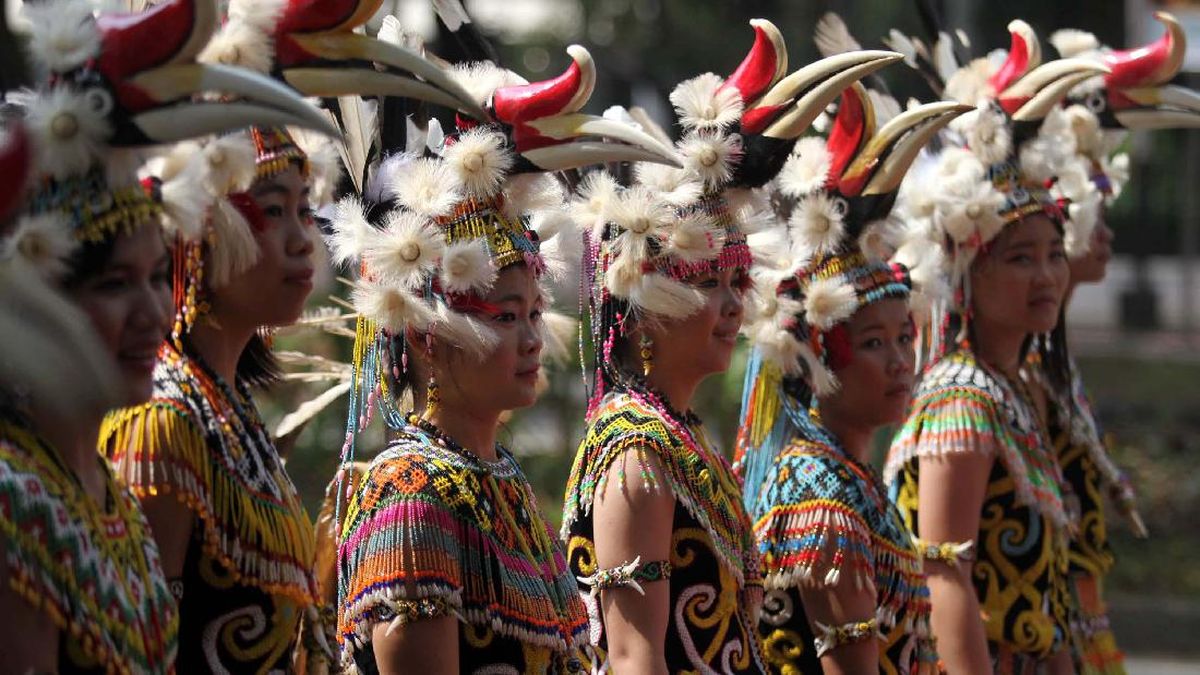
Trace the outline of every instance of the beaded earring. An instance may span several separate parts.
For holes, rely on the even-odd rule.
[[[653,355],[652,350],[653,342],[649,337],[643,334],[640,339],[639,345],[640,349],[640,356],[642,360],[644,377],[648,377],[651,373],[653,368]]]
[[[427,383],[426,400],[426,408],[423,417],[428,420],[436,411],[440,402],[440,391],[439,386],[435,378],[432,358],[433,352],[432,338],[430,334],[426,334],[426,350],[430,366],[430,375]]]

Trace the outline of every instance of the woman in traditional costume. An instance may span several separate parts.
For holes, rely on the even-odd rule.
[[[1071,672],[1068,620],[1071,602],[1066,582],[1066,547],[1073,528],[1063,482],[1047,427],[1047,402],[1022,370],[1032,340],[1056,325],[1068,282],[1062,209],[1045,188],[1074,162],[1068,128],[1058,105],[1071,87],[1105,68],[1082,60],[1062,60],[1041,65],[1038,38],[1024,21],[1011,22],[1012,46],[1004,63],[979,59],[955,72],[945,84],[944,97],[978,107],[950,124],[957,136],[947,139],[932,165],[909,175],[904,212],[907,226],[943,250],[954,300],[951,305],[936,305],[926,344],[928,361],[902,429],[893,442],[884,474],[895,500],[925,555],[932,606],[932,625],[940,655],[948,672]]]
[[[1107,208],[1120,194],[1129,176],[1129,157],[1116,151],[1132,129],[1194,128],[1200,125],[1200,104],[1194,91],[1166,84],[1178,73],[1186,46],[1185,34],[1175,17],[1161,11],[1155,15],[1167,28],[1162,38],[1144,47],[1125,51],[1104,50],[1092,34],[1071,30],[1058,31],[1050,39],[1063,57],[1091,58],[1109,67],[1112,72],[1089,79],[1070,92],[1066,109],[1079,159],[1078,170],[1061,177],[1053,189],[1072,202],[1072,228],[1065,233],[1071,275],[1067,303],[1078,286],[1103,281],[1111,255],[1113,234],[1104,221]],[[1114,564],[1104,507],[1106,494],[1139,538],[1149,534],[1137,510],[1132,481],[1112,460],[1077,366],[1065,350],[1052,348],[1065,337],[1065,313],[1045,349],[1032,355],[1031,374],[1043,385],[1052,407],[1050,429],[1063,474],[1071,489],[1072,509],[1079,514],[1079,528],[1069,547],[1070,579],[1076,613],[1071,620],[1077,672],[1089,675],[1123,675],[1123,657],[1112,633],[1103,596],[1103,580]]]
[[[146,187],[134,173],[144,156],[136,149],[233,128],[261,119],[301,119],[317,114],[295,95],[276,96],[269,79],[238,69],[213,70],[193,62],[216,28],[216,9],[206,2],[172,1],[140,14],[94,14],[88,2],[56,2],[25,6],[31,20],[33,62],[51,77],[39,89],[13,97],[22,104],[40,176],[29,195],[26,212],[5,243],[6,267],[16,275],[3,283],[7,294],[31,288],[21,320],[43,327],[57,316],[56,334],[4,343],[15,350],[6,359],[23,359],[22,375],[4,374],[6,399],[0,436],[0,546],[3,550],[3,605],[8,627],[2,637],[3,669],[15,672],[173,672],[179,618],[161,566],[158,551],[139,506],[94,448],[101,418],[106,408],[137,403],[150,396],[155,347],[169,329],[170,265],[162,226],[183,235],[200,214],[184,183]],[[264,97],[216,117],[212,105],[187,100],[200,90]],[[45,289],[37,290],[32,276],[42,275],[70,304]],[[64,410],[47,395],[50,385],[73,406]],[[154,53],[137,52],[148,33],[157,37]],[[19,169],[10,174],[12,188],[25,188]]]
[[[604,172],[586,177],[575,207],[577,222],[586,228],[584,281],[595,365],[585,433],[567,486],[562,533],[571,565],[591,614],[595,667],[624,672],[764,672],[765,666],[754,626],[762,591],[758,556],[736,478],[690,406],[695,389],[705,377],[728,368],[742,320],[751,256],[746,234],[773,217],[764,199],[752,190],[775,177],[795,142],[821,110],[853,81],[893,60],[888,52],[859,52],[810,65],[788,76],[786,49],[775,25],[760,19],[751,22],[757,37],[750,54],[728,80],[709,73],[680,84],[670,96],[687,135],[677,144],[685,169],[638,165],[635,185],[622,189]]]
[[[879,427],[902,422],[914,379],[916,330],[909,303],[927,309],[931,293],[942,287],[937,249],[889,242],[889,215],[905,173],[923,145],[954,118],[972,108],[948,102],[921,105],[902,113],[896,103],[858,85],[844,92],[827,141],[817,137],[801,140],[775,183],[777,205],[788,232],[782,260],[755,261],[756,291],[764,295],[746,330],[755,348],[747,372],[736,462],[763,562],[766,596],[758,627],[773,672],[936,673],[937,657],[929,624],[929,594],[922,569],[922,554],[870,462],[871,443]],[[886,258],[900,244],[895,261]]]
[[[165,184],[186,179],[207,207],[207,217],[196,219],[202,236],[173,242],[174,324],[158,352],[150,401],[112,413],[105,421],[99,444],[144,505],[162,555],[164,568],[180,608],[180,672],[272,672],[290,668],[300,620],[316,606],[312,523],[250,393],[274,383],[278,373],[266,331],[298,320],[313,284],[313,251],[318,242],[313,209],[329,201],[338,175],[336,151],[305,152],[283,120],[278,124],[252,126],[202,142],[182,145],[163,162],[157,175]],[[238,3],[200,57],[203,61],[265,70],[276,29],[284,17],[281,3]],[[314,109],[309,127],[336,134],[332,125]],[[236,111],[245,103],[236,99],[213,104]]]
[[[340,485],[334,522],[344,522],[339,553],[339,630],[346,665],[365,673],[519,672],[561,673],[582,671],[588,619],[560,543],[537,507],[533,490],[511,451],[496,440],[501,413],[535,403],[546,312],[552,298],[541,287],[547,273],[563,268],[553,253],[570,228],[562,186],[544,170],[631,159],[675,162],[670,148],[630,126],[581,114],[595,80],[595,67],[586,49],[572,45],[570,69],[553,80],[529,83],[486,62],[448,68],[454,87],[438,87],[461,113],[456,134],[408,139],[413,152],[396,154],[377,164],[369,181],[371,225],[355,197],[339,203],[332,240],[335,262],[353,262],[360,272],[353,299],[359,314],[345,463],[352,462],[357,438],[379,409],[391,442],[371,462],[348,497]],[[571,141],[591,135],[617,142]]]

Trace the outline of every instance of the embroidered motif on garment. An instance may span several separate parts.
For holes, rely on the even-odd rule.
[[[161,348],[154,374],[154,392],[149,403],[111,413],[102,426],[99,444],[137,495],[171,491],[203,521],[205,553],[219,560],[233,572],[237,583],[256,586],[270,595],[284,595],[303,605],[316,604],[317,592],[312,566],[315,553],[315,537],[311,522],[245,386],[239,382],[233,391],[198,361],[166,342]]]
[[[179,620],[149,527],[134,498],[116,480],[105,464],[107,489],[114,508],[107,513],[86,496],[76,477],[63,465],[54,451],[25,429],[6,421],[0,421],[0,528],[9,578],[2,582],[48,616],[61,632],[63,642],[60,654],[78,650],[101,668],[113,672],[169,673],[176,656]]]
[[[490,663],[515,641],[543,655],[537,658],[566,663],[586,640],[588,619],[574,581],[569,574],[563,550],[539,512],[530,485],[509,452],[499,447],[499,460],[487,462],[439,445],[436,438],[418,426],[408,425],[398,430],[399,437],[373,461],[347,508],[339,555],[341,606],[338,637],[349,658],[370,648],[370,632],[381,611],[396,612],[396,602],[441,602],[468,626],[462,633],[483,629],[495,634],[484,651],[467,655],[461,651],[483,649],[460,640],[460,659]]]
[[[1036,414],[1013,387],[981,364],[969,351],[959,350],[942,358],[925,373],[910,405],[908,418],[892,443],[884,473],[886,483],[893,483],[901,466],[920,456],[935,456],[958,452],[978,452],[995,455],[1007,468],[1012,478],[1018,500],[1045,515],[1060,528],[1070,524],[1061,492],[1062,475],[1056,458],[1039,428]]]
[[[796,589],[799,585],[832,586],[842,583],[869,584],[877,593],[876,625],[884,642],[880,644],[880,660],[897,673],[929,672],[937,657],[930,625],[930,602],[920,554],[900,515],[891,504],[876,472],[847,456],[825,430],[805,417],[795,416],[800,436],[780,452],[767,468],[757,497],[750,504],[767,584],[772,596],[758,630],[766,642],[778,645],[768,654],[776,668],[813,666],[815,660],[802,648],[823,638],[813,633]],[[818,644],[816,659],[823,653]]]
[[[646,399],[622,392],[611,392],[600,402],[589,420],[589,428],[575,459],[565,496],[563,536],[568,543],[568,558],[572,573],[579,579],[590,579],[599,572],[594,541],[592,506],[597,493],[606,489],[608,470],[626,452],[636,448],[645,471],[651,454],[661,469],[642,478],[653,489],[668,488],[675,499],[669,560],[672,575],[668,578],[670,614],[664,646],[667,669],[673,673],[697,672],[766,673],[761,646],[754,633],[754,618],[761,589],[760,567],[748,519],[740,500],[740,491],[724,457],[712,449],[696,425],[686,426],[664,417],[671,414],[650,405]],[[600,604],[586,583],[579,584],[591,618],[591,643],[596,656],[595,668],[605,668],[607,644]]]

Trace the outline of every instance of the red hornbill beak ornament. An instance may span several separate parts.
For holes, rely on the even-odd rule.
[[[644,161],[680,165],[673,149],[632,125],[579,112],[591,96],[596,78],[595,64],[587,50],[574,44],[567,50],[573,61],[565,73],[551,80],[497,88],[482,102],[472,95],[444,65],[414,50],[354,32],[374,14],[382,0],[289,0],[275,32],[276,64],[281,79],[305,95],[327,98],[358,95],[393,96],[415,99],[452,109],[478,123],[505,127],[517,154],[528,164],[515,170],[562,170],[601,162]]]
[[[845,198],[848,204],[847,223],[860,230],[868,224],[887,216],[893,205],[905,174],[924,146],[956,117],[975,109],[971,106],[950,101],[943,101],[923,104],[904,111],[878,128],[872,103],[864,87],[856,82],[841,94],[841,101],[826,143],[831,159],[827,188]]]
[[[764,19],[753,19],[750,23],[756,34],[754,43],[744,60],[721,87],[736,90],[745,106],[740,121],[740,132],[744,154],[735,171],[733,182],[735,186],[756,187],[763,185],[777,174],[797,140],[830,103],[852,84],[888,65],[902,60],[902,54],[888,51],[863,50],[834,55],[807,65],[789,74],[787,50],[782,34],[773,23]]]
[[[1106,65],[1085,58],[1068,58],[1042,63],[1040,41],[1031,27],[1023,20],[1013,20],[1008,27],[1011,37],[1011,45],[1006,61],[988,80],[999,105],[1014,122],[1038,122],[1063,100],[1072,89],[1091,77],[1108,74],[1109,69]]]
[[[1185,87],[1167,84],[1181,70],[1186,50],[1186,34],[1176,18],[1167,12],[1156,12],[1154,17],[1164,24],[1165,32],[1157,41],[1139,48],[1103,53],[1099,59],[1112,70],[1103,77],[1104,87],[1072,100],[1086,106],[1096,114],[1104,127],[1112,129],[1139,129],[1200,128],[1200,93]]]
[[[93,17],[75,8],[71,17],[81,20],[80,33],[92,33],[98,50],[73,62],[51,52],[36,55],[51,67],[51,88],[70,87],[92,103],[91,108],[105,113],[112,133],[107,142],[114,146],[134,146],[173,142],[201,135],[231,131],[254,125],[297,125],[333,135],[338,132],[325,115],[288,88],[266,76],[242,68],[196,63],[195,59],[216,31],[218,12],[216,0],[166,0],[140,13],[108,13]],[[219,95],[233,100],[200,100],[202,94]],[[57,122],[65,130],[71,126],[71,120]],[[54,50],[53,40],[45,40],[49,50]],[[36,21],[32,27],[35,34],[40,28]]]

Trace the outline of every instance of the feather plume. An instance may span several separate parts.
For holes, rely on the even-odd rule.
[[[243,133],[229,136],[219,137],[204,145],[200,150],[207,167],[204,184],[213,196],[221,196],[249,190],[255,179],[256,166],[254,146]]]
[[[436,335],[463,349],[473,353],[482,360],[486,356],[494,351],[499,341],[499,337],[494,330],[469,315],[458,312],[439,304],[436,310],[435,319],[432,329]]]
[[[640,309],[655,316],[670,319],[681,319],[693,315],[705,303],[705,296],[699,289],[661,274],[651,273],[640,275],[640,279],[632,288],[629,297],[630,302]]]
[[[858,307],[858,299],[854,288],[839,277],[828,277],[814,280],[806,287],[803,301],[806,321],[818,330],[827,331],[852,316]]]
[[[1074,29],[1060,29],[1051,34],[1049,41],[1059,53],[1061,58],[1072,58],[1091,54],[1099,51],[1101,44],[1094,34],[1085,31]]]
[[[842,18],[834,12],[828,12],[819,19],[815,29],[814,41],[819,51],[824,58],[844,53],[862,50],[861,45],[851,34]]]
[[[781,192],[789,197],[798,198],[825,187],[832,164],[832,156],[820,137],[806,137],[797,142],[792,154],[788,158],[780,172],[777,180]]]
[[[194,240],[201,235],[207,220],[208,211],[215,201],[215,197],[203,188],[207,172],[207,162],[199,161],[191,163],[181,172],[160,186],[163,210],[162,224],[167,233],[173,235],[177,234],[188,240]]]
[[[449,145],[444,149],[443,158],[445,163],[455,175],[467,195],[477,197],[487,197],[497,193],[508,171],[512,168],[514,160],[511,154],[505,151],[503,137],[485,127],[477,127],[460,135],[455,143]]]
[[[623,255],[630,255],[639,261],[647,258],[650,254],[649,243],[652,238],[658,238],[665,235],[675,218],[675,211],[660,200],[648,189],[642,186],[635,186],[624,191],[612,204],[609,209],[608,218],[622,229],[614,245],[614,250]]]
[[[686,170],[656,163],[638,162],[634,166],[636,182],[657,191],[662,199],[673,206],[681,208],[696,202],[702,194],[703,186]]]
[[[376,322],[379,326],[393,335],[400,335],[406,328],[411,327],[419,331],[426,331],[438,318],[434,311],[415,295],[389,284],[360,280],[355,286],[351,297],[354,308],[361,315]]]
[[[208,250],[205,271],[205,280],[210,289],[220,289],[235,276],[244,272],[256,264],[261,253],[249,223],[236,207],[225,198],[215,200],[209,216],[212,243]]]
[[[884,44],[891,49],[903,55],[905,63],[910,67],[914,68],[918,67],[916,46],[910,38],[895,28],[889,30],[888,36],[883,39]]]
[[[269,73],[273,66],[273,58],[275,51],[273,33],[286,5],[286,0],[234,0],[229,4],[228,19],[203,49],[198,58],[199,62],[240,66],[261,73]]]
[[[30,25],[29,50],[39,64],[54,72],[64,73],[79,67],[99,54],[101,47],[101,33],[93,17],[93,11],[90,3],[76,0],[51,0],[39,2],[25,2],[21,8]]]
[[[463,197],[462,188],[453,172],[438,160],[418,159],[399,166],[390,180],[390,191],[397,201],[406,208],[420,215],[432,218],[446,216]]]
[[[357,191],[361,193],[367,164],[376,141],[377,129],[377,103],[357,96],[346,96],[337,99],[345,139],[340,146],[343,161]]]
[[[37,143],[39,170],[59,180],[82,174],[108,154],[106,144],[113,132],[103,113],[96,108],[90,96],[78,94],[66,87],[56,87],[42,95],[33,97],[28,102],[26,122]]]
[[[445,250],[444,238],[436,226],[429,224],[418,215],[397,209],[388,214],[384,229],[380,236],[374,237],[363,253],[363,258],[368,274],[375,278],[408,289],[416,289],[426,276],[434,271]]]
[[[326,390],[316,397],[301,404],[292,412],[284,416],[280,421],[275,431],[275,438],[283,437],[288,435],[300,428],[349,391],[351,382],[348,380],[338,383]]]
[[[727,184],[732,178],[734,165],[740,160],[742,153],[740,137],[730,134],[695,132],[681,140],[678,147],[685,168],[701,180],[707,189],[717,189]]]
[[[61,215],[57,213],[41,215],[21,218],[12,234],[3,243],[5,249],[4,258],[14,255],[21,258],[45,280],[52,283],[61,280],[69,271],[69,260],[79,245],[71,230],[71,224]]]
[[[298,147],[307,155],[310,170],[309,183],[311,190],[309,199],[314,205],[323,206],[333,202],[336,190],[342,174],[342,165],[339,148],[333,140],[322,134],[311,130],[295,128],[288,128]]]
[[[679,217],[671,228],[664,249],[665,254],[679,261],[689,263],[699,262],[715,258],[723,248],[725,240],[725,230],[706,215],[694,213]]]
[[[483,61],[467,64],[455,64],[449,72],[450,76],[460,84],[465,89],[475,102],[482,106],[486,104],[495,90],[501,87],[514,85],[527,84],[524,79],[512,72],[499,67],[489,61]]]
[[[986,102],[981,104],[975,109],[957,118],[950,123],[951,129],[963,135],[966,140],[968,148],[986,165],[998,163],[1009,157],[1012,151],[1012,136],[1011,131],[1002,111],[990,103]]]
[[[680,83],[669,95],[669,99],[679,116],[679,124],[686,130],[715,130],[730,126],[740,120],[743,110],[743,103],[737,90],[732,87],[722,87],[724,80],[713,73],[706,73]]]
[[[992,90],[988,80],[995,70],[995,66],[990,59],[986,58],[973,59],[966,67],[956,69],[945,81],[944,97],[965,104],[978,106],[986,103],[989,98],[997,93]],[[957,122],[972,114],[968,113],[954,120]]]
[[[579,322],[575,318],[551,311],[545,311],[542,316],[541,333],[544,347],[541,354],[543,362],[552,362],[564,364],[570,363],[574,353],[579,326]]]
[[[577,196],[568,206],[569,211],[579,226],[593,231],[597,237],[608,220],[608,212],[618,199],[620,188],[615,179],[605,171],[594,171],[586,176],[575,191]]]
[[[821,192],[809,195],[798,202],[788,222],[789,230],[792,239],[794,255],[805,255],[814,257],[834,253],[840,248],[845,232],[845,217],[846,205],[843,199]]]
[[[355,195],[348,195],[336,203],[331,225],[331,231],[327,238],[327,244],[331,252],[333,263],[339,267],[361,259],[365,250],[373,244],[379,235],[375,229],[368,223],[362,202]]]
[[[552,175],[543,173],[523,173],[509,176],[504,182],[504,214],[512,220],[516,220],[526,214],[537,211],[561,210],[567,198],[562,185]]]
[[[958,245],[977,248],[989,242],[1002,229],[1004,222],[999,213],[1005,202],[1004,196],[988,181],[959,180],[947,182],[945,195],[936,206],[934,221]]]
[[[1078,152],[1094,158],[1107,153],[1103,152],[1105,143],[1099,120],[1095,114],[1084,106],[1076,104],[1068,107],[1063,111],[1075,138],[1075,144]]]
[[[497,271],[484,241],[479,239],[473,239],[452,244],[446,248],[442,258],[440,275],[443,287],[447,292],[458,293],[476,292],[481,295],[486,295],[486,291],[495,283]]]

